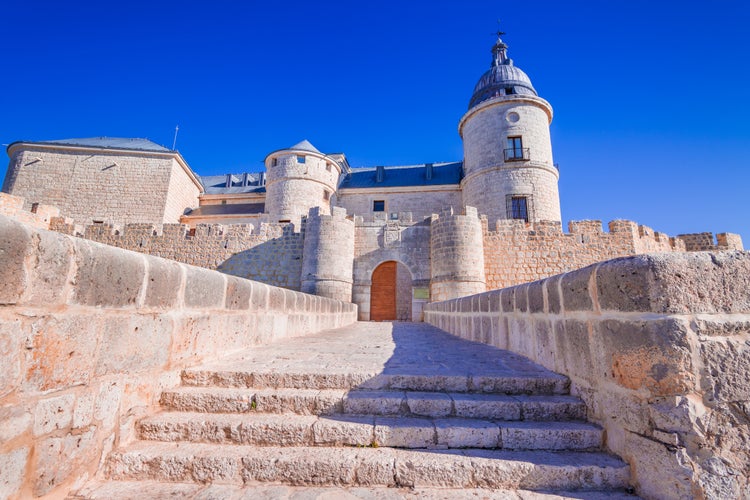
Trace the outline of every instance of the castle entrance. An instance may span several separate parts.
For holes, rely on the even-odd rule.
[[[412,281],[411,274],[406,266],[396,261],[387,261],[380,264],[373,272],[371,281],[370,306],[370,321],[410,321],[412,306]]]

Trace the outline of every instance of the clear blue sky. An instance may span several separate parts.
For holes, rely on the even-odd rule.
[[[750,179],[750,31],[750,1],[568,1],[514,2],[486,1],[268,2],[43,2],[27,0],[5,3],[0,38],[4,65],[0,82],[0,143],[100,136],[145,137],[171,148],[175,124],[180,126],[177,148],[195,171],[202,175],[261,170],[265,154],[307,139],[324,152],[345,152],[353,166],[408,164],[462,159],[462,145],[456,129],[478,77],[488,68],[497,18],[501,18],[510,55],[556,111],[551,130],[555,160],[560,165],[563,220],[629,218],[671,235],[689,232],[738,232],[750,248],[750,211],[747,202]]]

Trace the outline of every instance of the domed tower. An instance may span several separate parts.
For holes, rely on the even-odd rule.
[[[299,225],[301,217],[306,216],[311,208],[320,207],[320,215],[331,215],[331,199],[336,191],[342,168],[336,160],[318,151],[309,141],[305,140],[287,149],[278,150],[269,154],[265,160],[265,167],[267,171],[265,213],[280,222],[291,222]]]
[[[460,121],[459,130],[464,146],[464,177],[461,184],[464,205],[477,207],[480,214],[487,214],[491,229],[497,219],[521,219],[531,222],[542,220],[561,221],[558,187],[559,173],[553,162],[549,129],[553,114],[550,103],[538,96],[527,75],[507,57],[507,46],[499,37],[505,33],[499,32],[497,41],[492,49],[493,58],[490,69],[484,73],[475,87],[467,112]]]

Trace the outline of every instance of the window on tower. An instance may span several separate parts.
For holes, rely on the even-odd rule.
[[[507,208],[508,210],[508,215],[510,219],[515,219],[524,220],[525,222],[529,222],[529,197],[524,196],[510,195]]]
[[[297,162],[298,164],[302,164],[306,163],[306,157],[302,155],[298,155],[297,158]]]
[[[376,212],[384,212],[385,210],[385,201],[383,200],[377,200],[373,201],[373,211]]]
[[[522,140],[522,136],[509,136],[507,139],[507,146],[504,151],[505,161],[521,161],[529,159],[529,152],[528,148],[523,148]]]

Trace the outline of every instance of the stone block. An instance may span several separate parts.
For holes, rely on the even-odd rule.
[[[71,239],[58,234],[47,231],[40,231],[35,234],[37,244],[34,263],[30,269],[31,279],[31,286],[26,299],[29,304],[48,306],[64,303],[67,299],[64,295],[69,282],[69,273],[71,269],[73,260],[73,243]]]
[[[529,284],[527,289],[528,305],[528,311],[531,313],[540,313],[545,312],[544,301],[544,283],[540,281]]]
[[[96,376],[109,374],[127,373],[132,374],[142,371],[164,366],[168,360],[172,341],[173,321],[168,315],[146,314],[145,315],[113,316],[107,319],[106,326],[103,330],[100,348],[96,362]]]
[[[99,428],[107,432],[111,431],[115,427],[123,391],[122,387],[116,382],[109,382],[103,384],[99,389],[95,402],[93,417],[100,422]]]
[[[528,292],[529,284],[523,284],[518,286],[514,287],[515,293],[515,306],[517,311],[524,312],[528,312]]]
[[[555,322],[555,337],[558,366],[563,369],[558,370],[571,377],[579,377],[591,383],[596,382],[601,375],[595,367],[589,335],[589,326],[587,322],[570,320]]]
[[[41,436],[56,430],[68,428],[72,424],[73,410],[76,397],[72,394],[64,395],[38,400],[35,410],[33,430],[34,436]]]
[[[654,290],[651,311],[662,313],[750,313],[750,252],[731,251],[712,253],[705,252],[649,255],[648,261],[653,277]]]
[[[374,441],[381,446],[404,448],[427,448],[435,446],[435,427],[432,420],[427,419],[404,417],[375,417]]]
[[[33,418],[31,411],[27,408],[21,405],[9,405],[5,406],[0,406],[0,422],[3,422],[0,426],[0,443],[6,443],[31,430]]]
[[[449,448],[497,448],[500,444],[500,428],[494,423],[487,421],[472,419],[451,418],[453,419],[439,419],[435,421],[435,425],[437,437],[437,444],[439,447],[446,446]]]
[[[270,286],[257,282],[252,282],[252,292],[250,300],[250,304],[251,310],[260,312],[269,310],[269,302]],[[296,304],[295,309],[298,311],[304,311],[304,294],[296,294]]]
[[[31,253],[33,246],[31,231],[23,225],[0,215],[0,261],[2,265],[0,269],[0,304],[15,304],[21,301],[24,290],[30,285],[30,277],[25,264],[27,256]]]
[[[250,306],[250,299],[252,292],[252,283],[248,280],[231,276],[226,277],[227,282],[226,293],[225,308],[231,310],[247,310]]]
[[[13,498],[20,498],[19,493],[24,482],[25,471],[29,457],[29,449],[25,447],[5,453],[0,454],[0,498],[4,499]]]
[[[24,388],[33,391],[46,391],[88,384],[94,375],[94,369],[100,334],[105,326],[98,315],[83,315],[62,314],[42,317],[30,324],[30,331],[27,335],[26,356],[26,371]]]
[[[370,416],[351,416],[339,415],[334,417],[322,417],[314,423],[313,428],[314,443],[317,445],[336,446],[368,446],[373,444],[374,436],[374,418]]]
[[[543,281],[547,294],[548,312],[554,314],[560,314],[562,304],[560,292],[560,282],[562,275],[557,275]]]
[[[567,273],[561,276],[561,281],[560,283],[562,295],[562,301],[565,311],[589,311],[593,309],[593,305],[589,290],[589,283],[594,269],[593,265],[589,267]]]
[[[596,271],[596,283],[599,306],[602,311],[610,310],[627,312],[651,310],[651,299],[652,287],[650,286],[651,274],[648,268],[648,256],[634,256],[600,263]]]
[[[20,383],[22,354],[22,340],[23,336],[20,321],[12,321],[0,320],[0,397],[12,392]]]
[[[701,383],[709,402],[750,401],[750,382],[748,378],[750,371],[750,347],[747,342],[742,339],[721,338],[715,339],[704,339],[700,341],[700,355],[705,368],[702,374]]]
[[[186,308],[199,309],[219,309],[224,307],[226,287],[225,281],[227,276],[216,271],[190,266],[186,266],[186,285],[184,295],[184,303]]]
[[[145,270],[145,256],[136,253],[83,240],[75,239],[76,265],[77,267],[73,300],[75,304],[100,307],[130,307],[135,306],[144,282]]]
[[[144,305],[147,308],[164,309],[171,309],[176,308],[179,304],[180,293],[183,277],[185,267],[175,262],[164,259],[154,258],[148,258],[148,277],[146,283],[146,291]]]
[[[45,495],[67,480],[72,473],[90,464],[98,454],[98,449],[95,440],[95,433],[93,429],[81,434],[75,435],[68,434],[67,436],[59,438],[49,438],[40,442],[35,448],[34,464],[36,476],[33,483],[33,493],[37,496]]]
[[[269,305],[269,309],[274,310],[282,311],[286,311],[286,294],[284,289],[276,287],[269,287],[269,296],[268,300]]]
[[[501,310],[506,313],[513,312],[515,308],[515,288],[505,288],[500,291],[501,295],[500,300],[501,306]]]
[[[687,327],[682,321],[674,319],[649,321],[632,321],[604,320],[594,324],[592,352],[596,353],[596,359],[601,363],[598,376],[605,380],[612,376],[616,383],[629,389],[649,391],[653,396],[662,396],[692,392],[695,388],[696,379],[693,370],[691,348],[687,338]]]

